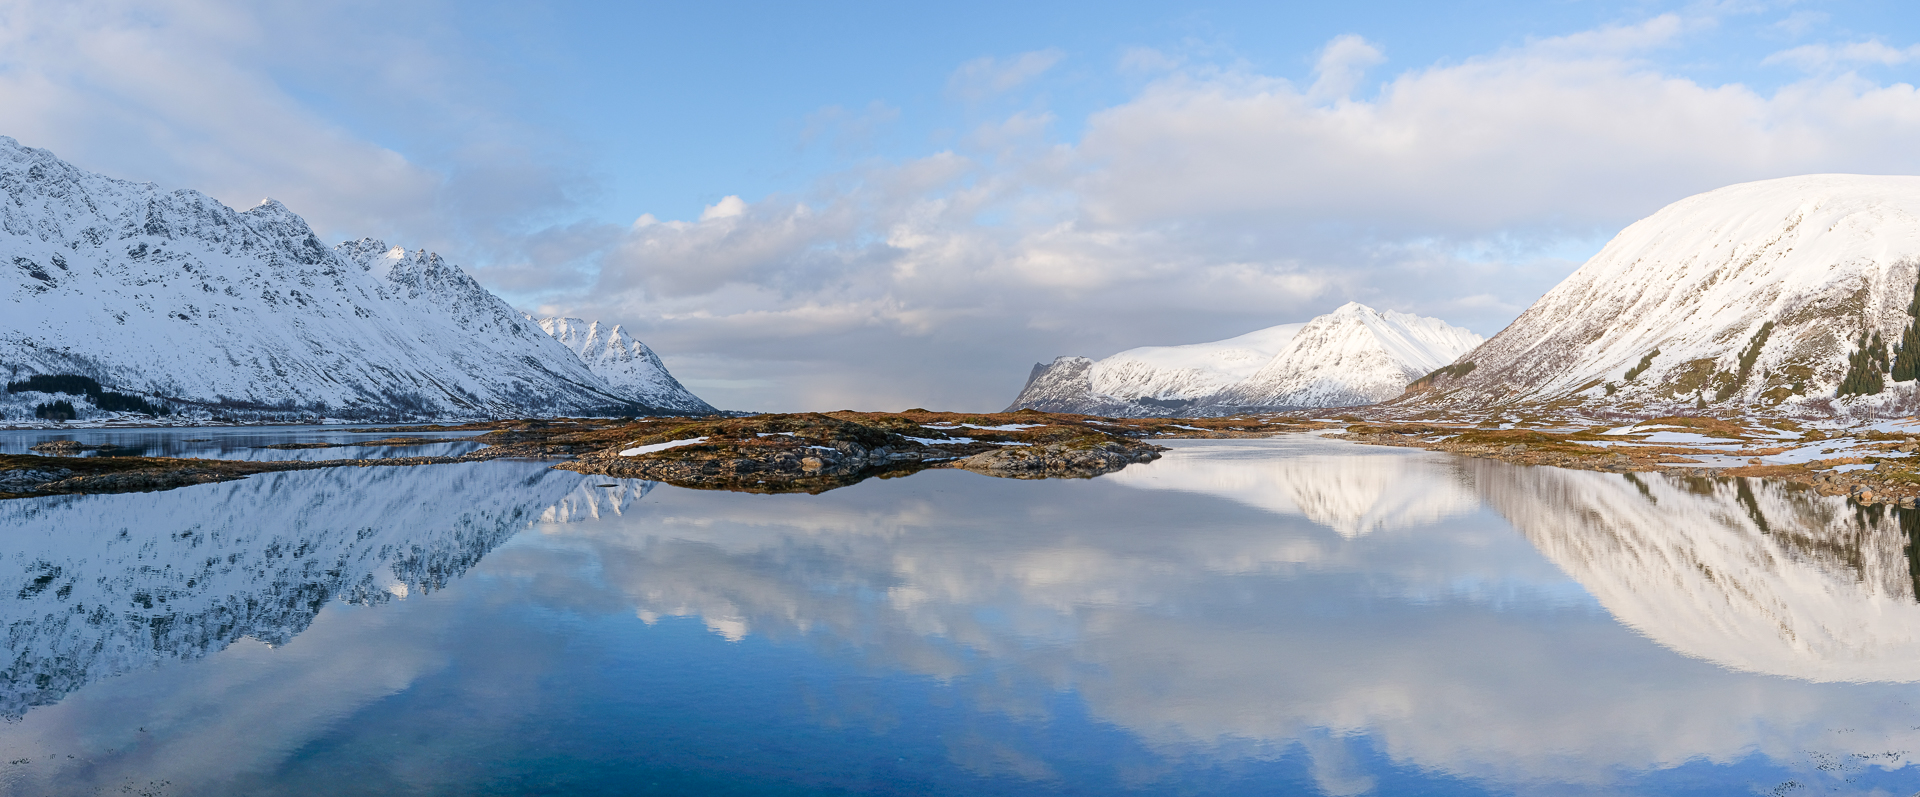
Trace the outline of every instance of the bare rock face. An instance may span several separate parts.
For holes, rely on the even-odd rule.
[[[1908,306],[1915,300],[1916,263],[1920,263],[1920,176],[1811,175],[1735,185],[1684,199],[1628,227],[1570,277],[1545,295],[1504,331],[1429,379],[1413,385],[1402,404],[1456,408],[1542,404],[1653,412],[1685,407],[1737,407],[1824,412],[1833,398],[1841,411],[1868,415],[1905,414],[1914,406],[1914,384],[1891,372],[1905,332],[1915,323]],[[1856,388],[1843,397],[1842,383],[1857,370]]]

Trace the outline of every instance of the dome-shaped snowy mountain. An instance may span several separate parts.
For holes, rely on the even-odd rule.
[[[1282,351],[1252,376],[1222,392],[1214,403],[1253,406],[1331,407],[1370,404],[1398,396],[1410,382],[1445,365],[1482,342],[1481,336],[1439,320],[1391,311],[1383,313],[1351,301],[1332,312],[1309,321]]]
[[[1920,262],[1920,176],[1813,175],[1740,184],[1683,199],[1626,228],[1576,272],[1540,299],[1507,328],[1403,401],[1466,408],[1572,399],[1590,406],[1659,412],[1677,405],[1794,405],[1835,395],[1854,371],[1852,409],[1868,413],[1910,410],[1914,389],[1891,371],[1903,333],[1915,323],[1907,308],[1915,300],[1916,264]]]
[[[1352,302],[1303,324],[1287,324],[1212,343],[1130,349],[1098,361],[1080,357],[1060,357],[1050,365],[1037,365],[1011,410],[1023,408],[1113,416],[1154,416],[1232,412],[1247,407],[1329,407],[1368,404],[1399,395],[1409,382],[1449,362],[1482,341],[1478,335],[1438,320],[1390,311],[1382,313]]]

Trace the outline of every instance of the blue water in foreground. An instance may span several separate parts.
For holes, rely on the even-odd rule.
[[[1298,437],[1256,441],[1180,441],[1166,459],[1093,480],[1016,481],[939,470],[808,496],[748,496],[573,474],[530,461],[299,471],[157,493],[0,501],[0,620],[7,628],[0,702],[0,794],[746,794],[1909,795],[1920,789],[1920,603],[1915,600],[1915,518],[1758,481],[1572,472]]]

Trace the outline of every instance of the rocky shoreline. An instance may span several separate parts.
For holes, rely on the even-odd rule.
[[[1093,425],[1085,416],[1064,416],[1030,411],[981,415],[910,411],[906,413],[812,413],[691,421],[665,421],[630,429],[629,444],[587,453],[557,467],[580,472],[654,480],[685,487],[767,493],[824,491],[874,477],[900,476],[931,468],[957,468],[1007,478],[1090,478],[1158,458],[1166,448]]]
[[[1798,484],[1828,496],[1847,496],[1864,505],[1885,504],[1912,508],[1920,503],[1920,455],[1920,436],[1869,430],[1843,436],[1816,429],[1763,432],[1764,427],[1748,426],[1737,421],[1704,417],[1655,418],[1635,425],[1647,428],[1696,429],[1716,435],[1709,440],[1726,441],[1725,446],[1650,445],[1598,430],[1490,429],[1429,423],[1359,423],[1328,437],[1366,444],[1409,447],[1518,464],[1621,473],[1653,472],[1692,477],[1753,477]],[[1765,459],[1791,450],[1796,446],[1824,446],[1844,456],[1814,457],[1796,463],[1768,463]],[[1704,456],[1732,459],[1737,463],[1711,466],[1698,461]]]
[[[116,453],[114,449],[68,441],[50,441],[34,447],[47,455],[0,455],[0,498],[148,491],[243,478],[256,473],[338,467],[377,467],[446,464],[508,458],[565,459],[556,468],[617,477],[655,480],[686,487],[754,492],[821,492],[872,478],[899,477],[930,468],[955,468],[1003,478],[1089,478],[1158,458],[1164,449],[1147,438],[1260,436],[1307,427],[1284,421],[1236,419],[1114,419],[1036,412],[972,414],[911,410],[901,413],[810,413],[698,418],[515,420],[443,426],[392,427],[357,431],[399,436],[367,441],[272,444],[261,448],[283,450],[471,441],[485,447],[463,455],[319,460],[229,460],[125,456],[72,456],[86,452]],[[417,437],[424,432],[476,431],[471,437]]]
[[[1846,495],[1863,504],[1920,504],[1920,435],[1860,429],[1821,430],[1778,419],[1657,418],[1614,428],[1540,419],[1521,425],[1350,417],[1315,421],[1288,413],[1195,419],[1113,418],[1032,411],[974,414],[915,410],[898,413],[806,413],[696,418],[519,420],[358,430],[393,436],[366,441],[264,445],[277,450],[478,441],[484,448],[456,456],[267,461],[115,456],[60,456],[113,449],[64,441],[37,444],[35,450],[56,456],[0,455],[0,498],[161,490],[285,470],[449,464],[507,458],[562,459],[554,467],[583,473],[658,481],[684,487],[763,493],[822,492],[873,478],[894,478],[930,469],[960,469],[1005,479],[1090,478],[1161,457],[1154,440],[1253,437],[1314,430],[1355,443],[1415,448],[1526,465],[1622,473],[1659,472],[1684,476],[1758,477],[1799,484],[1825,495]],[[1768,461],[1797,447],[1814,454],[1792,462]],[[423,432],[477,432],[469,437],[419,437]]]

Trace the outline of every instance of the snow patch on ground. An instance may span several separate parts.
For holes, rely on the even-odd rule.
[[[628,457],[637,456],[683,446],[707,442],[708,438],[703,436],[696,438],[679,440],[662,443],[645,445],[623,450],[618,455]]]

